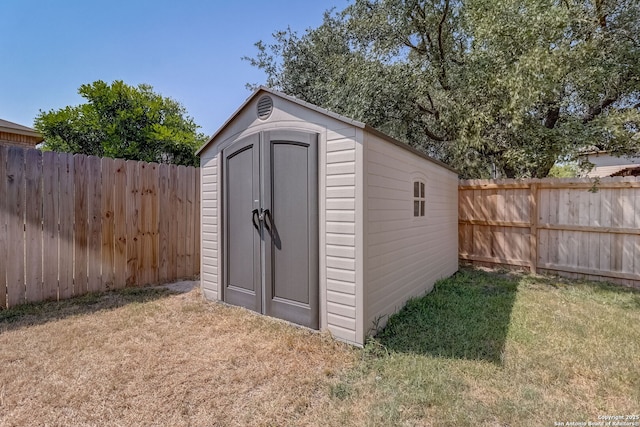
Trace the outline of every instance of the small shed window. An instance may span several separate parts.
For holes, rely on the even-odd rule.
[[[425,216],[425,184],[422,180],[417,180],[413,182],[413,207],[414,217],[421,217]]]

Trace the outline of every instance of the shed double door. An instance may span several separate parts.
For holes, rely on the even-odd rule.
[[[293,131],[265,131],[245,138],[223,150],[224,240],[223,298],[226,302],[312,328],[318,329],[318,246],[317,169],[317,135]]]

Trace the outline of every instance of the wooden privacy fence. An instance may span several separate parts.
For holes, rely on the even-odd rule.
[[[591,279],[607,280],[640,287],[640,177],[601,178],[599,183],[586,179],[479,180],[460,181],[459,189],[459,255],[461,259],[478,263],[502,264],[528,268],[533,272],[552,272],[572,276],[584,276]]]
[[[199,274],[200,242],[199,169],[190,167],[121,160],[0,146],[0,308],[11,307],[21,303],[68,298],[90,292],[141,285],[162,283]]]

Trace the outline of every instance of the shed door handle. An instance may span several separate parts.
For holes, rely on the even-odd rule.
[[[271,214],[269,209],[264,209],[263,213],[264,221],[265,226],[269,232],[271,231],[271,227],[270,227],[269,223],[272,223],[272,219]]]
[[[259,211],[258,209],[254,209],[252,212],[252,221],[253,225],[256,229],[256,230],[260,231],[259,223],[258,225],[256,222],[256,217],[257,215],[259,220]]]

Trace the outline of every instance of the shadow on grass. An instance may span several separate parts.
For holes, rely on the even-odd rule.
[[[589,281],[577,279],[568,279],[551,275],[542,275],[534,278],[526,275],[523,281],[531,286],[547,286],[563,292],[578,292],[581,298],[593,299],[615,305],[625,309],[640,309],[640,289],[619,284],[615,284],[604,281]]]
[[[439,357],[489,361],[501,365],[503,352],[510,322],[511,313],[517,294],[518,280],[508,277],[475,270],[463,269],[450,278],[437,282],[432,292],[422,297],[410,300],[401,311],[391,316],[386,326],[377,336],[378,341],[391,351],[429,355]]]
[[[0,310],[0,333],[34,325],[39,325],[69,317],[90,314],[100,311],[116,309],[132,303],[143,303],[164,298],[180,293],[171,289],[155,287],[145,288],[128,288],[120,290],[100,293],[91,293],[66,300],[26,304],[6,309]]]
[[[604,282],[565,279],[557,276],[534,276],[513,272],[507,273],[489,272],[471,268],[463,268],[452,277],[439,281],[430,294],[410,300],[401,311],[391,316],[386,326],[377,336],[377,341],[391,351],[435,356],[440,357],[487,361],[500,365],[519,284],[530,290],[538,289],[547,292],[551,290],[567,294],[573,294],[578,299],[589,299],[631,310],[640,310],[640,290]]]

